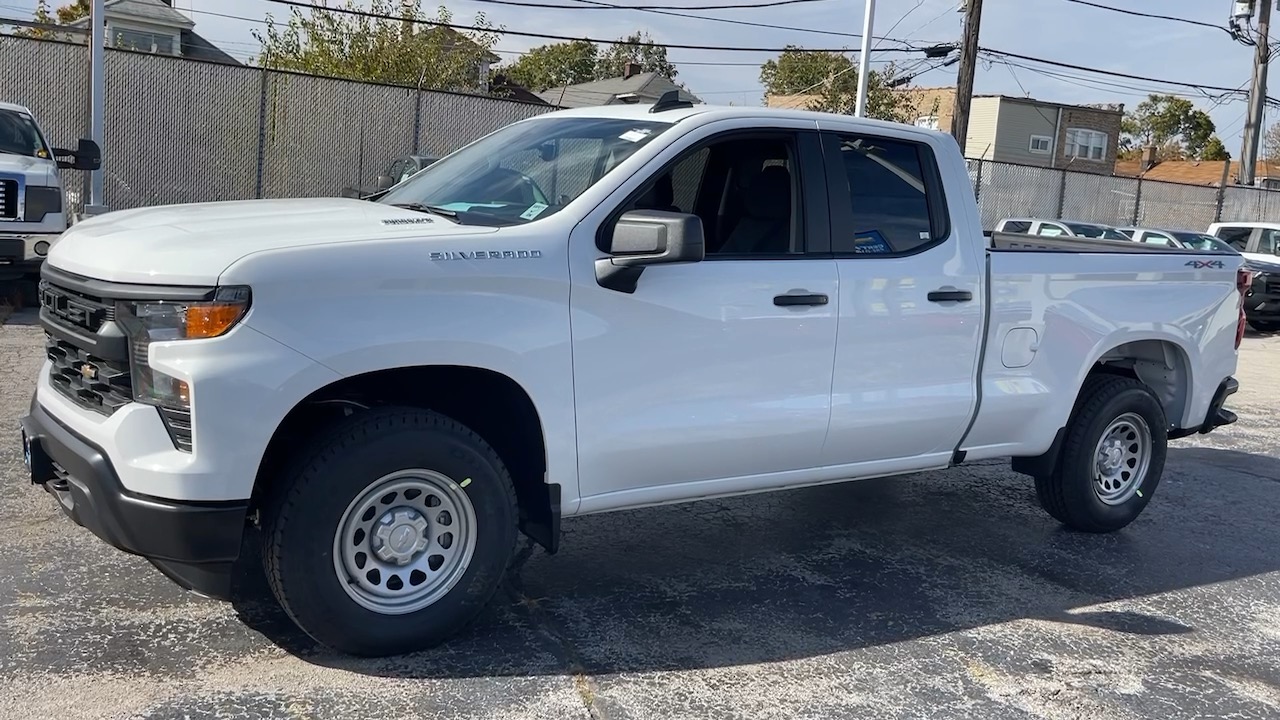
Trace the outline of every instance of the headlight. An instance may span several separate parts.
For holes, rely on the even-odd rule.
[[[41,222],[47,214],[62,212],[62,191],[60,187],[26,186],[25,197],[26,204],[24,218],[28,222]]]
[[[171,408],[188,408],[190,401],[187,383],[154,370],[149,366],[149,348],[151,343],[190,339],[212,338],[225,334],[243,318],[249,307],[250,296],[249,287],[219,287],[213,300],[197,302],[119,302],[116,315],[129,340],[131,360],[130,365],[134,399],[139,402]]]

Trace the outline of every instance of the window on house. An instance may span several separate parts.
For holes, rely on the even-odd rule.
[[[121,48],[145,52],[168,54],[173,54],[174,36],[168,34],[126,29],[116,29],[114,33],[115,41],[114,45]]]
[[[1046,154],[1051,151],[1052,143],[1052,138],[1048,136],[1038,135],[1031,135],[1030,140],[1029,151],[1033,153],[1042,154]]]
[[[1107,134],[1098,131],[1083,129],[1068,129],[1066,136],[1066,157],[1094,160],[1105,160],[1107,151]]]
[[[938,116],[935,115],[918,117],[915,122],[915,126],[932,130],[939,130],[939,121]]]

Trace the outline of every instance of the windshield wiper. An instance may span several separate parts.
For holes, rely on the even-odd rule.
[[[444,217],[449,219],[456,223],[462,223],[458,218],[458,213],[452,210],[436,206],[419,203],[391,203],[393,206],[433,215]]]

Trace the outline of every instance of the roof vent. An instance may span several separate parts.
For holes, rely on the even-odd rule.
[[[657,113],[679,108],[692,108],[694,104],[690,101],[681,99],[679,90],[669,90],[661,95],[649,111],[651,113]]]

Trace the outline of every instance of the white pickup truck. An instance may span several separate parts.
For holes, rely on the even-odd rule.
[[[68,214],[65,209],[64,192],[58,172],[59,168],[94,170],[100,166],[100,149],[91,140],[81,140],[76,150],[52,148],[28,108],[16,104],[0,103],[0,280],[10,280],[37,273],[52,244],[68,226]]]
[[[809,112],[689,105],[668,97],[651,106],[610,106],[555,112],[510,125],[451,154],[372,201],[340,198],[220,202],[112,212],[77,224],[55,246],[43,271],[41,318],[49,350],[23,430],[32,480],[56,496],[71,518],[122,550],[144,555],[178,584],[224,598],[247,524],[260,528],[266,577],[289,617],[316,639],[342,651],[376,656],[431,646],[464,626],[491,599],[513,556],[519,530],[554,553],[562,518],[635,507],[931,470],[987,458],[1012,457],[1014,469],[1031,476],[1045,511],[1072,529],[1103,533],[1127,526],[1153,500],[1169,440],[1235,421],[1227,409],[1242,331],[1239,257],[1102,240],[983,234],[964,160],[951,136],[908,126]]]

